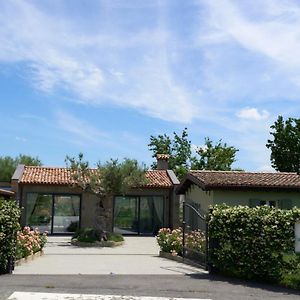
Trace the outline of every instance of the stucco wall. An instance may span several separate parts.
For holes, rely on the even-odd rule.
[[[209,206],[213,204],[214,191],[205,191],[201,189],[201,188],[194,184],[192,184],[185,194],[185,201],[192,201],[198,204],[199,209],[203,212],[205,212],[208,210]]]
[[[250,205],[250,199],[270,201],[274,200],[279,202],[283,201],[290,202],[291,206],[295,206],[300,207],[300,192],[296,192],[274,191],[234,191],[214,190],[213,203],[218,204],[226,203],[226,204],[231,206],[238,205]]]

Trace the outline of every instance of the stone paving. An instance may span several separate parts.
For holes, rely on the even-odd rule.
[[[44,255],[33,260],[16,267],[13,274],[34,274],[53,275],[57,274],[64,275],[70,274],[99,275],[117,274],[124,275],[134,275],[138,274],[151,275],[174,275],[202,273],[206,271],[159,257],[159,248],[154,237],[125,237],[125,242],[122,246],[111,248],[105,247],[101,248],[97,247],[79,247],[71,245],[70,241],[70,237],[50,237],[44,251]]]

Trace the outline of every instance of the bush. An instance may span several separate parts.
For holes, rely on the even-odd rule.
[[[77,239],[77,241],[81,242],[90,243],[94,243],[98,241],[110,241],[117,242],[124,241],[124,237],[120,234],[114,233],[106,233],[100,230],[97,230],[93,228],[81,228],[83,229],[78,229],[74,235],[73,235],[72,239]]]
[[[19,230],[19,224],[20,210],[15,201],[13,200],[8,200],[0,199],[0,274],[8,272],[8,265],[11,258],[15,256],[16,244],[17,231]]]
[[[245,207],[241,206],[231,207],[224,205],[217,205],[211,211],[209,217],[209,235],[210,243],[216,245],[210,252],[210,260],[213,266],[226,274],[248,279],[254,279],[272,281],[279,281],[286,270],[294,270],[297,266],[284,258],[286,253],[293,253],[294,249],[294,224],[300,217],[300,210],[295,208],[291,210],[281,210],[264,206],[253,208]]]
[[[124,239],[122,235],[121,234],[113,233],[108,233],[107,236],[107,240],[110,241],[116,242],[120,242],[124,241]]]
[[[165,252],[170,253],[175,256],[178,255],[182,255],[182,242],[183,234],[181,226],[180,228],[172,230],[168,228],[164,228],[160,229],[156,238],[161,250],[161,251]],[[185,243],[186,247],[192,249],[196,251],[201,251],[201,252],[205,251],[205,233],[199,230],[195,230],[185,234]]]
[[[47,240],[47,234],[45,233],[40,233],[37,229],[33,230],[29,229],[31,228],[27,226],[20,231],[18,231],[17,236],[16,258],[18,259],[25,258],[43,249],[44,246]]]

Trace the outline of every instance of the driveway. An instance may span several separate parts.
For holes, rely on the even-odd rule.
[[[23,274],[64,275],[73,275],[77,274],[88,275],[109,275],[107,274],[134,275],[142,274],[145,275],[172,275],[205,273],[204,270],[189,266],[162,258],[158,256],[159,248],[154,237],[125,237],[125,241],[124,245],[115,248],[79,247],[71,245],[70,241],[70,237],[49,237],[45,248],[44,255],[33,260],[16,267],[13,273],[19,275]]]

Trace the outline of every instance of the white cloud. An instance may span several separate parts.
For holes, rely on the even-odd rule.
[[[250,108],[248,107],[241,110],[236,114],[239,118],[243,119],[260,121],[268,118],[270,114],[269,113],[267,110],[262,110],[261,113],[255,108]]]
[[[189,122],[198,115],[197,108],[187,88],[178,81],[171,70],[167,44],[170,33],[162,27],[146,28],[138,29],[134,32],[125,33],[114,27],[113,22],[109,28],[105,28],[105,22],[98,18],[96,28],[81,28],[71,16],[67,14],[62,17],[55,14],[51,14],[45,9],[41,10],[35,2],[25,2],[14,1],[1,3],[0,12],[0,62],[22,62],[27,67],[29,80],[33,83],[34,87],[48,93],[54,93],[62,91],[72,94],[68,96],[76,102],[95,105],[100,105],[107,103],[118,106],[133,108],[144,114],[169,121],[182,122]]]
[[[16,136],[15,139],[16,140],[22,142],[27,142],[27,139],[23,137]]]

